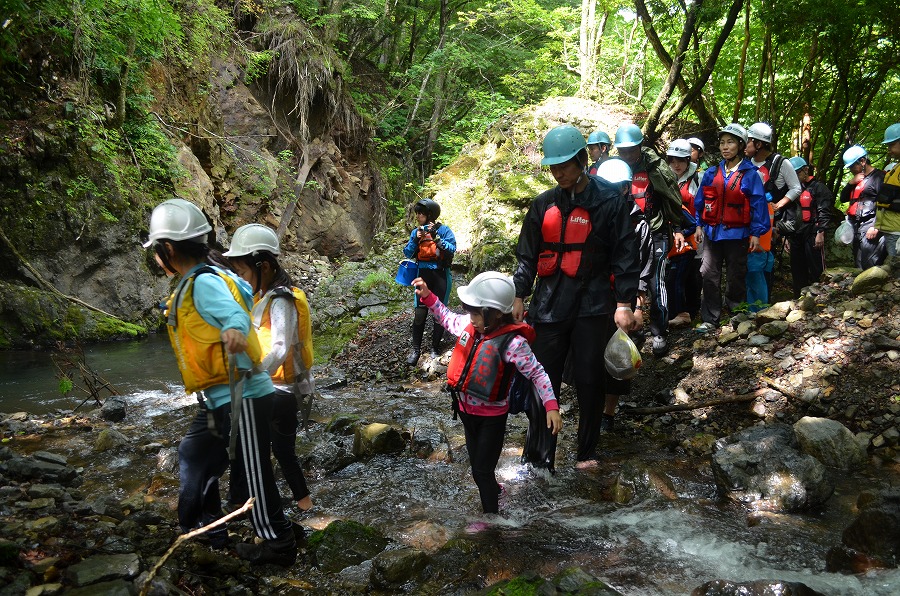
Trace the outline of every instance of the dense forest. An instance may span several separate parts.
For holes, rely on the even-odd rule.
[[[143,165],[151,161],[139,152],[159,150],[160,123],[147,114],[153,101],[146,82],[160,60],[203,69],[207,57],[233,48],[227,41],[237,40],[245,80],[281,85],[304,77],[310,62],[319,61],[336,76],[325,84],[343,84],[373,129],[372,150],[395,159],[384,175],[421,186],[432,172],[451,162],[465,143],[478,139],[488,124],[507,112],[553,95],[575,95],[630,107],[651,140],[682,129],[712,139],[717,126],[730,121],[769,121],[775,128],[781,153],[806,155],[834,185],[840,173],[837,156],[848,143],[863,143],[879,156],[878,135],[895,119],[900,84],[900,16],[889,0],[801,0],[777,5],[770,0],[608,2],[603,0],[562,1],[444,0],[381,1],[237,0],[232,4],[202,0],[85,0],[73,2],[5,0],[0,38],[0,65],[6,82],[38,84],[51,94],[58,75],[80,79],[82,93],[98,93],[111,108],[106,139],[129,147]],[[285,158],[302,155],[302,147],[293,147]],[[304,100],[296,90],[294,109]],[[4,84],[4,94],[19,87]],[[287,111],[302,119],[303,110]]]
[[[0,306],[18,322],[0,321],[0,347],[43,326],[56,338],[77,336],[84,317],[72,297],[99,307],[101,316],[154,325],[153,305],[167,284],[137,245],[151,207],[176,193],[191,199],[209,215],[221,245],[238,225],[259,221],[286,231],[285,245],[296,254],[360,260],[376,245],[374,233],[404,219],[413,200],[459,184],[452,174],[480,160],[477,145],[534,153],[543,132],[562,119],[585,129],[604,121],[610,135],[622,120],[633,119],[658,148],[674,136],[700,136],[715,153],[716,129],[728,122],[770,121],[776,131],[776,149],[786,155],[803,154],[827,184],[837,190],[845,174],[839,156],[848,144],[863,143],[878,166],[887,159],[880,135],[897,119],[900,93],[900,14],[889,0],[801,0],[777,6],[770,0],[667,2],[640,0],[629,2],[537,0],[409,0],[368,2],[289,0],[2,0],[0,19]],[[487,222],[494,227],[514,229],[516,210],[544,180],[531,164],[497,163],[479,171],[506,186],[517,176],[523,184],[510,190],[488,182],[486,192],[518,193],[509,222]],[[511,138],[504,120],[558,99],[566,115],[532,116],[521,137]],[[472,261],[475,267],[500,266],[508,250]],[[61,297],[71,299],[48,310],[46,296]]]

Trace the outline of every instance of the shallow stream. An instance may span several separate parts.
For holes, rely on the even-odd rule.
[[[857,576],[825,573],[825,554],[853,518],[857,493],[864,489],[899,484],[895,471],[866,469],[855,475],[836,475],[837,488],[824,511],[814,515],[783,515],[756,513],[718,498],[708,460],[663,449],[626,425],[603,439],[602,452],[607,456],[600,468],[586,472],[573,469],[574,416],[569,416],[560,443],[556,476],[518,463],[526,422],[523,416],[511,417],[498,475],[505,488],[500,517],[481,517],[477,491],[470,477],[460,422],[449,419],[449,400],[437,384],[354,386],[351,378],[349,386],[322,390],[313,410],[314,422],[298,441],[299,452],[309,454],[330,437],[324,430],[325,423],[338,413],[355,414],[371,422],[387,422],[418,436],[443,436],[432,456],[423,459],[408,453],[379,456],[326,475],[313,464],[309,477],[316,506],[311,514],[290,513],[309,528],[322,528],[335,518],[353,519],[377,527],[394,540],[433,552],[448,540],[461,535],[478,543],[481,562],[473,576],[463,573],[453,585],[431,587],[432,593],[464,593],[532,569],[546,578],[574,564],[630,595],[689,594],[692,589],[712,579],[739,581],[774,579],[802,582],[825,594],[898,594],[900,571],[879,571]],[[129,406],[125,435],[141,437],[141,445],[157,443],[174,448],[192,413],[192,400],[183,395],[166,338],[153,338],[140,342],[95,346],[86,351],[87,363],[125,393]],[[49,353],[0,352],[0,412],[26,411],[39,414],[75,408],[82,398],[61,396]],[[88,432],[81,438],[47,436],[40,448],[68,453],[73,462],[86,468],[84,493],[109,491],[112,485],[123,497],[148,488],[158,459],[137,449],[111,456],[94,453]],[[622,506],[610,498],[617,474],[625,468],[638,469],[655,488]],[[158,492],[162,498],[175,499],[175,486]]]

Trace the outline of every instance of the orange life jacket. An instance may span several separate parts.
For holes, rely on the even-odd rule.
[[[652,188],[650,184],[648,173],[646,171],[633,174],[631,194],[633,199],[640,209],[645,213],[651,210],[653,206],[652,197]]]
[[[679,251],[673,242],[671,247],[667,255],[667,258],[671,258],[678,255],[684,254],[697,249],[697,244],[694,233],[685,237],[685,243]],[[683,211],[690,213],[687,207],[687,203],[683,203],[682,206]]]
[[[749,199],[741,189],[741,183],[743,176],[748,170],[739,170],[733,173],[730,179],[726,185],[721,166],[716,166],[717,170],[710,185],[703,187],[703,211],[700,218],[705,224],[714,225],[723,224],[728,227],[740,227],[749,226],[751,219],[751,211]]]
[[[534,337],[534,329],[526,323],[516,323],[503,326],[487,334],[478,337],[471,322],[458,338],[448,366],[448,384],[451,389],[488,402],[502,401],[507,398],[510,380],[516,367],[503,361],[503,354],[514,335],[521,335],[530,342]]]
[[[285,360],[271,376],[273,382],[280,384],[290,384],[302,377],[313,366],[313,347],[311,331],[310,311],[305,293],[299,288],[280,287],[263,297],[253,310],[253,320],[259,340],[263,355],[268,354],[272,349],[272,336],[270,312],[272,301],[278,298],[284,298],[290,300],[291,308],[295,308],[297,313],[297,343],[288,346]]]
[[[592,228],[589,213],[581,207],[575,207],[565,219],[557,205],[552,204],[544,214],[541,229],[542,237],[541,250],[538,256],[537,273],[538,277],[546,277],[555,274],[560,268],[568,277],[575,277],[580,267],[584,250]]]
[[[767,205],[769,214],[770,224],[769,230],[759,238],[760,251],[771,251],[772,231],[774,227],[773,223],[774,221],[774,206],[770,201]]]

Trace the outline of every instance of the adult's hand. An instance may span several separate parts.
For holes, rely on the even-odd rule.
[[[758,252],[761,250],[760,245],[759,236],[749,236],[749,248],[750,252]]]
[[[679,251],[682,250],[685,245],[685,241],[684,236],[682,232],[676,232],[673,234],[675,250]]]
[[[247,338],[242,332],[233,328],[222,330],[221,339],[228,353],[235,354],[245,352],[248,346]]]
[[[630,307],[628,308],[617,309],[614,315],[614,320],[617,326],[626,332],[629,332],[637,329],[637,322],[634,316],[634,314]]]
[[[821,231],[816,234],[814,242],[814,246],[817,250],[821,250],[824,246],[825,231]]]
[[[871,240],[875,240],[879,232],[878,228],[877,230],[874,226],[870,228],[869,228],[866,233],[866,238],[871,241]]]
[[[512,313],[513,317],[516,322],[522,322],[524,318],[524,300],[519,297],[514,298]]]
[[[703,230],[701,226],[697,226],[695,233],[695,239],[698,243],[702,243],[704,238],[703,237]]]

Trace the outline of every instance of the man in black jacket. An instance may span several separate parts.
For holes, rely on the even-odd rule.
[[[884,263],[887,255],[884,236],[875,226],[877,197],[879,196],[884,178],[884,172],[874,167],[869,160],[867,151],[861,145],[854,145],[845,150],[842,157],[845,167],[854,176],[843,188],[840,198],[841,202],[848,204],[847,215],[854,231],[852,246],[855,266],[864,270]]]
[[[795,299],[800,297],[802,289],[819,280],[825,267],[824,252],[825,232],[829,224],[834,197],[828,187],[814,178],[810,171],[810,167],[804,158],[796,156],[789,160],[801,184],[801,193],[797,200],[786,204],[783,216],[776,215],[776,228],[780,235],[788,238],[789,246],[793,293]]]
[[[579,405],[577,465],[582,468],[596,465],[598,457],[596,450],[605,398],[603,354],[609,338],[607,320],[613,312],[616,324],[627,332],[636,326],[631,306],[636,296],[639,274],[638,245],[626,206],[616,188],[584,172],[588,160],[584,136],[574,126],[564,125],[551,130],[544,139],[542,165],[548,165],[558,185],[534,198],[523,222],[516,251],[518,265],[514,278],[517,293],[512,312],[516,320],[522,320],[525,311],[524,298],[531,296],[527,317],[537,333],[532,349],[550,377],[555,394],[559,394],[566,358],[572,346],[575,388]],[[555,460],[555,437],[547,453],[533,453],[527,438],[524,460],[553,469]]]

